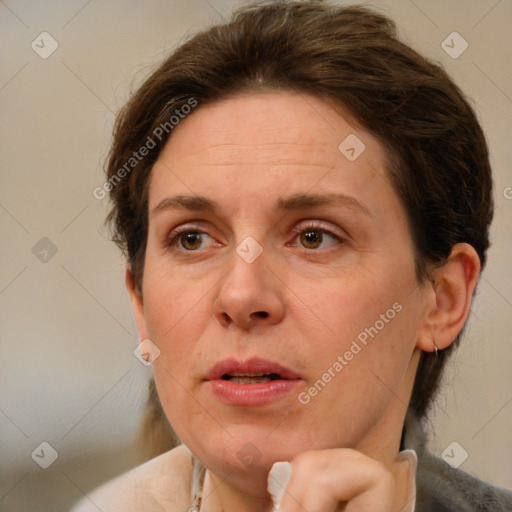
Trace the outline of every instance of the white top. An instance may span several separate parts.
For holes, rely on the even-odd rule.
[[[401,512],[414,512],[415,508],[416,500],[416,471],[418,460],[417,455],[415,451],[411,449],[400,451],[397,458],[401,459],[405,459],[409,460],[410,465],[409,476],[409,481],[408,486],[409,490],[407,502],[409,508],[404,508]]]
[[[72,508],[71,512],[140,512],[162,512],[172,511],[183,512],[183,503],[191,503],[193,509],[200,512],[202,487],[206,470],[184,445],[180,446],[149,461],[108,482],[86,496]],[[416,491],[415,479],[417,463],[417,456],[414,450],[409,449],[399,452],[398,459],[408,459],[410,463],[409,480],[409,499],[410,507],[401,512],[414,512]],[[191,487],[187,489],[182,485],[185,480],[191,482]]]

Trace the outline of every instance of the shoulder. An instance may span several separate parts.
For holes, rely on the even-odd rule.
[[[417,501],[418,505],[417,512],[450,512],[454,511],[461,512],[512,512],[512,491],[493,486],[459,469],[453,468],[444,461],[425,451],[418,459],[417,482]]]
[[[186,510],[190,505],[190,490],[192,471],[192,457],[190,452],[183,444],[161,455],[108,482],[86,496],[74,506],[71,512],[95,512],[99,509],[105,512],[116,512],[163,511]]]
[[[512,491],[493,486],[459,469],[453,468],[443,460],[431,454],[426,448],[426,437],[419,421],[408,414],[405,426],[405,447],[414,449],[418,457],[418,462],[416,476],[416,485],[417,491],[415,512],[512,512]]]

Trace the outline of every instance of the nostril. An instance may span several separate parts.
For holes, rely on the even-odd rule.
[[[258,311],[252,314],[260,318],[267,318],[269,315],[269,313],[265,311]]]

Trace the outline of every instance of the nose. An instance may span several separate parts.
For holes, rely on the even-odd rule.
[[[221,325],[226,328],[237,327],[246,331],[257,326],[278,324],[283,319],[285,308],[281,291],[282,285],[279,279],[275,277],[266,264],[263,254],[250,264],[245,261],[235,252],[233,256],[232,267],[220,284],[214,303],[214,314]]]

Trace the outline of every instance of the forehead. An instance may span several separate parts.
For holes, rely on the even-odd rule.
[[[170,194],[213,196],[221,203],[251,202],[258,207],[285,195],[316,193],[342,193],[361,198],[370,197],[370,203],[375,202],[375,194],[381,194],[384,202],[397,202],[396,196],[390,187],[385,170],[386,161],[384,151],[378,140],[368,132],[355,125],[341,108],[332,102],[312,95],[288,92],[237,96],[199,107],[175,127],[152,172],[150,191],[150,209]]]
[[[250,153],[254,153],[250,158],[256,158],[255,163],[281,163],[289,157],[289,152],[293,152],[297,159],[305,157],[313,163],[318,160],[325,165],[328,161],[335,162],[341,155],[339,145],[350,135],[354,135],[363,140],[367,150],[379,157],[383,157],[380,145],[376,139],[350,121],[348,113],[332,101],[307,94],[288,92],[252,94],[240,95],[200,107],[178,125],[173,132],[164,150],[164,155],[171,152],[174,159],[203,158],[207,155],[211,159],[233,164],[246,163],[243,158]]]

